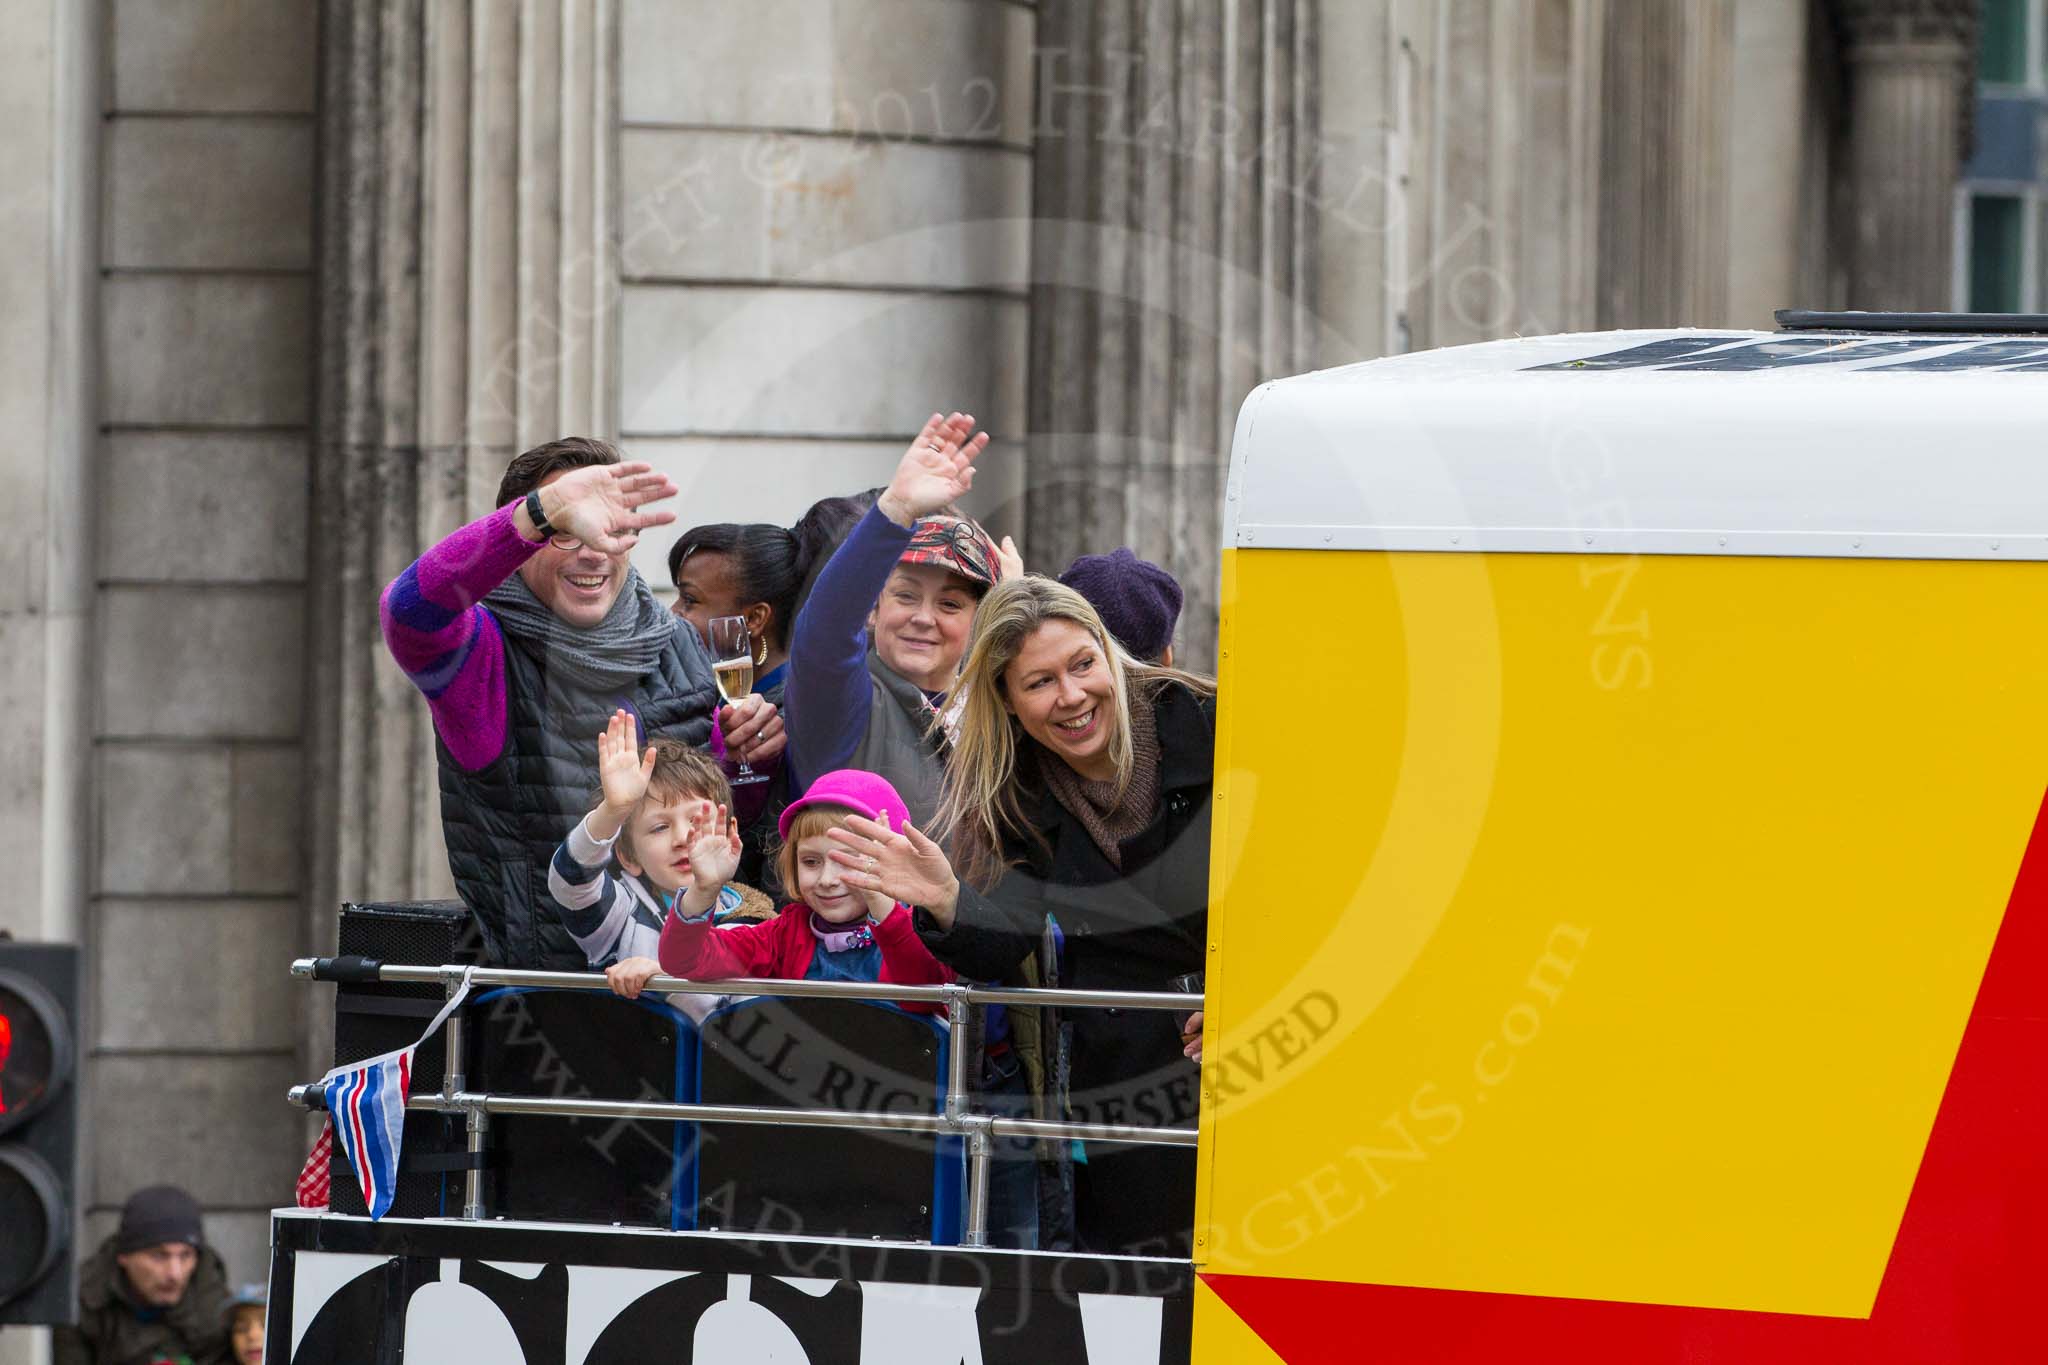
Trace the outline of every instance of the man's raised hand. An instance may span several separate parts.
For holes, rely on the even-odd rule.
[[[642,529],[674,522],[676,513],[668,509],[649,509],[650,504],[672,497],[678,492],[672,480],[643,461],[575,468],[538,491],[544,514],[556,533],[575,537],[586,545],[608,555],[632,550]]]

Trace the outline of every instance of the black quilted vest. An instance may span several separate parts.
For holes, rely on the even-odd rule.
[[[490,963],[503,967],[587,971],[585,957],[549,909],[546,874],[555,849],[589,808],[597,791],[596,740],[614,709],[622,706],[638,715],[643,744],[656,735],[670,737],[697,748],[707,744],[717,699],[710,662],[695,631],[680,621],[655,669],[631,689],[601,695],[563,678],[551,685],[545,655],[506,632],[507,740],[503,754],[482,769],[466,772],[437,740],[443,831],[458,893],[479,921]]]

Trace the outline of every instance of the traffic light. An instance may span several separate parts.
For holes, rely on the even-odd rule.
[[[76,1260],[71,1243],[76,1210],[76,1173],[79,958],[76,946],[0,941],[0,1230],[0,1324],[68,1324],[76,1319]]]

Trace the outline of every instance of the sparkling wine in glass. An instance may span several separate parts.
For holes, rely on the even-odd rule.
[[[710,619],[707,633],[713,659],[714,675],[718,691],[726,704],[732,705],[751,693],[756,669],[755,649],[745,618],[741,616],[727,616]],[[738,770],[730,779],[733,786],[747,785],[768,780],[767,775],[754,771],[743,758],[738,760]]]

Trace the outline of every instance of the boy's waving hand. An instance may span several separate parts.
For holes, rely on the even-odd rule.
[[[738,869],[742,847],[741,837],[729,807],[706,802],[699,820],[698,833],[689,850],[690,874],[695,894],[714,905],[718,894]]]
[[[656,751],[650,744],[643,755],[636,751],[636,722],[622,709],[615,711],[605,731],[598,738],[600,780],[603,794],[602,818],[610,830],[593,829],[592,834],[599,839],[609,838],[628,820],[647,792],[656,760]]]

